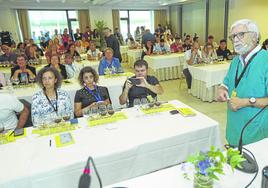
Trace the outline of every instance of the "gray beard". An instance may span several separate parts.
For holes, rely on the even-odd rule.
[[[247,53],[252,49],[254,45],[252,44],[248,45],[244,45],[244,46],[240,48],[236,47],[234,47],[235,49],[235,53],[236,51],[239,55],[243,55]]]

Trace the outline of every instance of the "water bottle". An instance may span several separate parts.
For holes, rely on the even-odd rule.
[[[263,168],[262,173],[262,181],[261,188],[268,188],[268,166],[267,166]]]

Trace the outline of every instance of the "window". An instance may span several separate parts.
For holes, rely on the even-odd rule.
[[[152,33],[154,30],[154,12],[152,11],[137,11],[123,10],[125,11],[120,11],[120,26],[121,32],[124,38],[127,38],[127,34],[130,33],[134,38],[134,33],[137,27],[145,26],[145,29],[150,29]]]
[[[45,36],[47,33],[50,39],[54,33],[54,30],[57,29],[59,34],[63,33],[64,28],[68,28],[69,30],[73,30],[75,33],[75,29],[79,27],[79,25],[77,19],[77,12],[75,11],[57,11],[29,10],[28,13],[29,13],[30,25],[32,36],[36,41],[38,43],[41,37]]]

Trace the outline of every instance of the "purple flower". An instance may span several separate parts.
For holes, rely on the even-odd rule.
[[[211,165],[209,159],[205,159],[205,160],[198,162],[198,164],[197,165],[200,170],[199,173],[203,175],[208,175],[208,173],[206,171],[207,168],[211,167]]]

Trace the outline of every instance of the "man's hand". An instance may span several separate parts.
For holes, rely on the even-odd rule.
[[[237,111],[241,108],[246,107],[244,106],[248,106],[248,99],[244,99],[236,97],[232,97],[229,101],[229,106],[233,111]]]
[[[136,78],[140,79],[141,83],[138,85],[136,86],[141,87],[148,88],[149,86],[149,84],[148,83],[144,77],[138,77]]]
[[[133,85],[132,86],[131,81],[127,80],[126,79],[125,90],[129,91],[129,90]]]
[[[225,102],[229,99],[228,90],[226,88],[222,87],[221,87],[218,89],[218,93],[217,100],[221,102]]]

